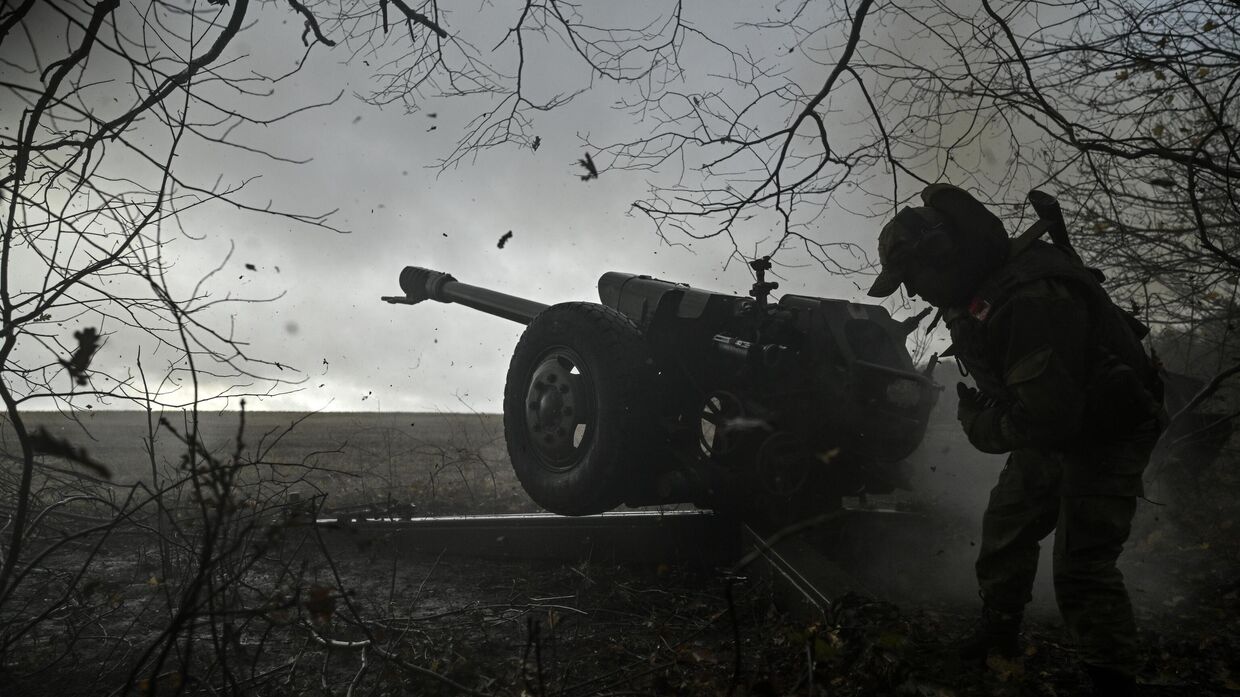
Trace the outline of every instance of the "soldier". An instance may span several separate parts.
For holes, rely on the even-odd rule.
[[[975,567],[984,608],[980,625],[959,647],[962,658],[983,660],[991,651],[1010,656],[1018,652],[1018,633],[1024,607],[1030,600],[1041,540],[1055,530],[1053,582],[1058,606],[1098,695],[1133,694],[1138,661],[1135,624],[1129,598],[1116,562],[1130,531],[1143,472],[1161,429],[1161,382],[1140,341],[1148,330],[1113,304],[1099,283],[1098,272],[1086,268],[1069,246],[1037,240],[1038,229],[1010,241],[1000,220],[968,193],[951,185],[933,184],[921,193],[924,206],[903,209],[879,233],[881,271],[868,294],[887,297],[903,283],[909,297],[919,296],[938,308],[953,337],[950,351],[978,387],[958,386],[958,418],[970,442],[982,452],[1009,454],[984,514],[982,544]]]

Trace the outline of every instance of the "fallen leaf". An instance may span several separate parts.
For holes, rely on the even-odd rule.
[[[332,592],[332,588],[323,586],[314,586],[309,589],[307,599],[303,604],[316,622],[325,622],[330,621],[336,606],[336,599]]]
[[[1023,676],[1024,672],[1024,664],[1019,660],[1010,660],[996,654],[992,654],[986,659],[986,664],[997,676],[1000,681],[1006,681]]]

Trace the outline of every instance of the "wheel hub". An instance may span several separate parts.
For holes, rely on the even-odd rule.
[[[588,388],[579,372],[573,373],[580,361],[566,349],[553,350],[537,365],[531,376],[526,399],[526,424],[531,444],[549,467],[561,470],[570,469],[574,465],[579,445],[585,441],[578,441],[578,426],[583,424],[588,400]]]

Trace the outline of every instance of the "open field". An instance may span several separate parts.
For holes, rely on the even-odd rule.
[[[477,694],[499,697],[541,695],[1046,695],[1079,694],[1086,686],[1053,604],[1049,583],[1039,582],[1024,636],[1025,656],[981,667],[962,665],[949,648],[976,615],[972,569],[980,509],[1002,462],[962,446],[948,410],[941,413],[910,463],[914,491],[897,497],[922,514],[918,525],[869,537],[860,527],[847,562],[860,579],[874,579],[880,598],[842,597],[826,625],[780,614],[761,576],[690,567],[673,558],[650,564],[492,562],[455,554],[399,556],[380,538],[324,538],[286,518],[288,494],[296,491],[330,512],[390,511],[401,515],[535,510],[513,476],[504,451],[501,419],[494,415],[333,413],[323,414],[251,413],[239,432],[239,414],[203,414],[199,439],[223,462],[238,456],[244,475],[225,506],[200,508],[196,497],[182,493],[167,515],[131,506],[141,514],[70,544],[32,566],[27,582],[5,607],[7,632],[21,631],[0,671],[0,696],[164,694],[347,695]],[[1180,518],[1183,507],[1143,504],[1123,565],[1133,594],[1147,655],[1141,695],[1233,694],[1240,677],[1240,595],[1233,506]],[[170,482],[183,475],[183,421],[155,430],[153,457],[145,414],[101,411],[74,423],[57,414],[30,414],[29,425],[81,448],[113,473],[107,485],[49,471],[38,500],[98,494],[108,505],[85,501],[53,510],[32,542],[44,551],[98,523],[130,483]],[[159,646],[165,628],[185,617],[169,660],[151,677],[146,647]],[[205,539],[215,539],[214,557],[199,557]],[[72,471],[78,466],[48,457],[47,464]],[[1180,522],[1209,519],[1201,528]],[[0,430],[10,448],[12,431]]]
[[[240,441],[242,457],[249,462],[268,465],[273,476],[301,481],[293,489],[306,496],[324,495],[323,510],[328,512],[346,508],[412,506],[422,515],[444,512],[512,512],[537,510],[521,490],[511,470],[503,440],[502,416],[489,414],[329,413],[246,412],[243,430],[238,412],[205,412],[199,415],[199,439],[210,452],[230,457]],[[175,476],[187,447],[172,430],[159,425],[157,414],[149,424],[146,413],[134,411],[81,412],[76,422],[56,413],[38,412],[25,415],[28,429],[46,428],[50,434],[85,449],[90,457],[109,468],[115,484],[152,480],[152,464],[160,477]],[[12,451],[13,432],[6,422],[0,430],[0,450]],[[165,415],[172,427],[181,435],[186,433],[186,418],[180,413]],[[154,456],[148,454],[153,432]]]

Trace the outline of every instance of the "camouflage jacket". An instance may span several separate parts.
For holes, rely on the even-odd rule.
[[[990,403],[972,422],[967,436],[983,452],[1000,453],[1025,449],[1043,450],[1065,458],[1065,475],[1081,493],[1140,494],[1140,476],[1160,427],[1161,384],[1139,340],[1145,329],[1113,304],[1093,274],[1064,250],[1037,240],[1014,249],[1008,261],[983,284],[967,308],[952,308],[943,313],[953,339],[952,351]]]

